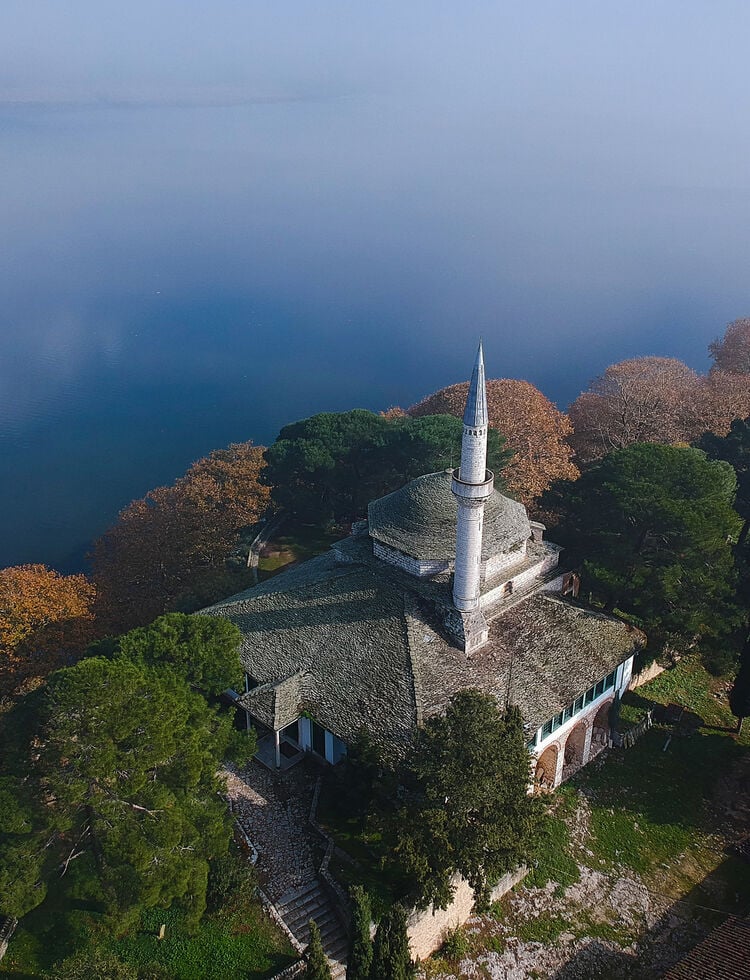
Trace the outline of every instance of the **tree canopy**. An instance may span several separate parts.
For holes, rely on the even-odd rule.
[[[750,375],[750,318],[745,317],[735,320],[728,325],[722,338],[718,338],[709,345],[709,351],[713,359],[716,369],[734,374]]]
[[[472,689],[455,694],[445,715],[428,719],[418,733],[410,764],[415,788],[408,804],[397,817],[401,836],[394,856],[416,882],[418,904],[446,907],[452,898],[451,878],[458,872],[470,882],[480,906],[486,901],[489,888],[500,876],[523,861],[529,854],[540,812],[539,800],[528,794],[530,760],[519,712],[513,708],[504,714],[493,697]]]
[[[458,420],[447,415],[413,418],[401,417],[389,418],[360,409],[342,413],[324,413],[284,427],[277,440],[266,452],[267,468],[264,478],[272,487],[273,502],[301,519],[317,523],[331,520],[348,521],[365,516],[368,502],[396,489],[417,476],[459,464],[462,426]],[[488,466],[500,473],[506,458],[500,439],[494,434],[488,442]]]
[[[91,639],[92,609],[94,588],[84,575],[63,575],[41,564],[31,564],[0,569],[0,675],[9,680],[37,672],[45,672],[58,665],[63,654],[79,653]]]
[[[654,442],[670,444],[692,442],[706,431],[725,436],[733,419],[746,416],[750,411],[750,386],[745,379],[727,371],[714,369],[707,376],[699,375],[682,362],[673,358],[640,357],[619,362],[610,366],[571,404],[569,412],[574,431],[571,441],[579,461],[586,464],[599,459],[611,451],[639,442]]]
[[[180,658],[188,647],[185,630],[175,631],[170,653],[167,640],[171,617],[152,631],[158,643],[148,644],[143,630],[130,642],[125,636],[112,657],[92,656],[51,676],[46,687],[24,698],[2,718],[4,745],[0,801],[9,817],[0,828],[0,913],[19,916],[41,903],[51,882],[63,889],[71,877],[86,880],[89,893],[102,902],[114,921],[126,923],[143,908],[181,903],[187,911],[188,921],[196,922],[204,911],[209,860],[226,852],[231,832],[231,822],[221,796],[217,771],[227,753],[244,760],[254,749],[254,740],[234,730],[229,714],[221,714],[188,685],[197,670]],[[200,664],[206,662],[212,651],[230,645],[218,620],[199,622],[199,632],[188,637]],[[207,673],[199,666],[198,675],[205,680]]]
[[[526,381],[507,379],[493,379],[486,382],[489,423],[505,440],[508,448],[513,453],[503,473],[508,489],[527,505],[536,499],[555,480],[576,478],[578,471],[571,462],[572,450],[567,440],[572,432],[572,427],[566,415],[562,413],[534,386]],[[408,414],[413,417],[446,413],[462,418],[470,384],[464,382],[441,389],[408,409]]]
[[[743,419],[735,419],[732,423],[728,435],[720,437],[710,433],[705,434],[698,445],[710,458],[724,460],[734,468],[737,481],[735,508],[743,521],[743,525],[738,542],[741,546],[747,539],[750,528],[750,417]]]
[[[732,546],[742,525],[732,506],[736,483],[733,469],[723,461],[711,461],[699,449],[640,443],[615,451],[584,473],[577,483],[560,486],[558,500],[562,502],[566,537],[583,558],[583,588],[604,602],[606,609],[618,609],[636,618],[655,642],[688,642],[717,635],[735,620],[733,604],[735,573]]]
[[[377,928],[373,946],[373,953],[369,976],[370,980],[409,980],[413,973],[408,942],[406,915],[403,905],[397,904],[392,906],[382,918]]]
[[[263,465],[263,449],[248,442],[215,451],[192,465],[171,487],[158,487],[127,506],[119,515],[117,523],[94,542],[92,554],[93,575],[97,590],[97,616],[105,628],[114,633],[145,623],[170,610],[192,611],[236,590],[244,585],[227,573],[227,561],[242,529],[255,523],[266,513],[270,500],[270,488],[259,480]]]
[[[306,980],[331,980],[332,976],[322,943],[319,927],[315,921],[311,920],[309,924],[310,930],[310,938],[306,953],[306,967],[303,975]]]
[[[120,637],[117,643],[120,653],[133,661],[138,661],[148,666],[169,666],[175,669],[178,675],[203,692],[217,694],[241,684],[243,674],[238,654],[241,633],[235,624],[225,618],[171,613],[160,617],[148,626],[137,628]]]
[[[369,980],[373,953],[373,946],[370,934],[370,925],[372,917],[371,903],[367,894],[361,886],[355,884],[350,890],[352,908],[349,933],[349,945],[346,976],[348,980]]]

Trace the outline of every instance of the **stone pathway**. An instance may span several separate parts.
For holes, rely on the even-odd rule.
[[[279,777],[252,760],[248,765],[239,770],[227,765],[225,771],[228,795],[234,815],[258,852],[257,867],[261,886],[275,906],[287,927],[303,946],[309,941],[309,921],[314,918],[320,929],[323,946],[330,963],[333,980],[344,980],[348,942],[345,931],[317,877],[315,842],[308,823],[315,781],[301,765]]]
[[[313,845],[308,826],[309,812],[315,781],[299,767],[294,772],[285,772],[281,780],[252,760],[241,771],[227,765],[227,793],[239,822],[258,851],[257,866],[262,887],[274,903],[290,892],[305,885],[315,878],[316,871]]]

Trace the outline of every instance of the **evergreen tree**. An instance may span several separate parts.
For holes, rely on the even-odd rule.
[[[729,695],[729,702],[732,712],[738,720],[738,734],[741,734],[743,725],[744,719],[750,715],[750,638],[748,638],[743,651],[740,667]]]
[[[741,531],[741,522],[733,508],[736,481],[733,469],[724,460],[711,461],[699,449],[640,442],[612,453],[587,471],[576,483],[559,486],[567,541],[583,560],[583,585],[611,611],[616,608],[634,618],[646,630],[653,644],[692,643],[705,637],[710,640],[726,634],[737,622],[734,591],[736,575],[732,545]]]
[[[346,974],[347,980],[369,980],[371,966],[373,954],[373,945],[370,937],[371,907],[368,895],[361,886],[354,886],[351,890],[352,912],[349,949]]]
[[[163,666],[174,670],[182,679],[203,692],[216,695],[229,688],[241,686],[242,670],[239,654],[241,633],[235,624],[221,617],[171,613],[161,616],[149,625],[131,630],[117,640],[117,647],[122,655],[150,666]]]
[[[703,436],[700,442],[700,447],[711,459],[720,459],[730,463],[734,469],[737,479],[737,488],[735,508],[744,522],[737,543],[741,548],[750,533],[750,418],[732,420],[730,431],[724,438],[708,433]]]
[[[540,813],[540,799],[529,795],[530,761],[520,713],[513,708],[504,716],[493,697],[474,690],[465,690],[454,696],[444,716],[430,718],[418,732],[411,765],[412,797],[397,817],[399,840],[394,857],[414,882],[414,897],[419,905],[447,907],[453,895],[451,879],[457,871],[471,883],[479,907],[486,902],[490,884],[529,857]]]
[[[264,453],[268,465],[263,478],[272,488],[272,498],[275,504],[304,520],[320,523],[331,520],[351,520],[365,515],[369,501],[393,491],[415,477],[459,464],[462,429],[461,420],[449,415],[389,418],[359,409],[342,413],[323,413],[284,427],[275,443]],[[488,467],[496,472],[496,485],[500,486],[500,471],[509,455],[503,448],[503,439],[491,428],[488,434]]]
[[[3,789],[15,802],[12,823],[0,826],[0,882],[13,885],[0,893],[0,913],[17,914],[38,905],[45,897],[44,883],[54,878],[64,891],[71,863],[95,885],[112,919],[124,925],[145,908],[179,902],[187,911],[188,923],[196,924],[204,910],[209,859],[226,852],[232,831],[216,774],[233,734],[229,718],[219,715],[173,671],[161,671],[120,657],[113,660],[93,656],[53,675],[43,696],[32,698],[36,713],[18,725],[12,711],[2,720],[7,731],[17,730],[18,746],[2,762],[25,778],[3,781]],[[29,857],[28,870],[23,870],[23,856]]]
[[[310,939],[306,953],[307,964],[304,976],[307,980],[332,980],[331,971],[323,947],[319,929],[315,921],[310,920]]]
[[[399,904],[393,906],[383,918],[378,926],[374,942],[372,962],[369,976],[370,980],[409,980],[413,973],[408,942],[405,909]]]

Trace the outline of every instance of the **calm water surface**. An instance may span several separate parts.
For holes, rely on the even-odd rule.
[[[748,120],[689,91],[671,109],[637,87],[632,105],[603,97],[587,78],[568,91],[552,105],[555,72],[546,91],[529,84],[519,98],[518,77],[542,78],[529,63],[515,65],[515,88],[499,84],[490,47],[479,58],[490,74],[459,86],[456,63],[441,88],[439,56],[423,80],[299,86],[294,98],[116,104],[79,100],[66,105],[0,103],[0,515],[0,565],[41,560],[67,570],[80,566],[87,545],[131,499],[178,476],[192,460],[234,440],[271,441],[284,423],[320,411],[407,405],[439,387],[468,377],[477,336],[484,335],[489,375],[527,378],[563,407],[610,362],[637,354],[671,354],[705,370],[707,344],[731,318],[750,313]]]

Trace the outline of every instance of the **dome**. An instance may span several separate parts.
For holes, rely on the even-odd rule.
[[[443,560],[452,562],[455,558],[456,530],[458,505],[451,489],[451,471],[443,471],[419,477],[398,490],[370,503],[368,508],[369,530],[370,537],[389,547],[422,560]],[[482,561],[517,548],[531,536],[531,529],[525,507],[495,490],[487,500],[484,510]]]

